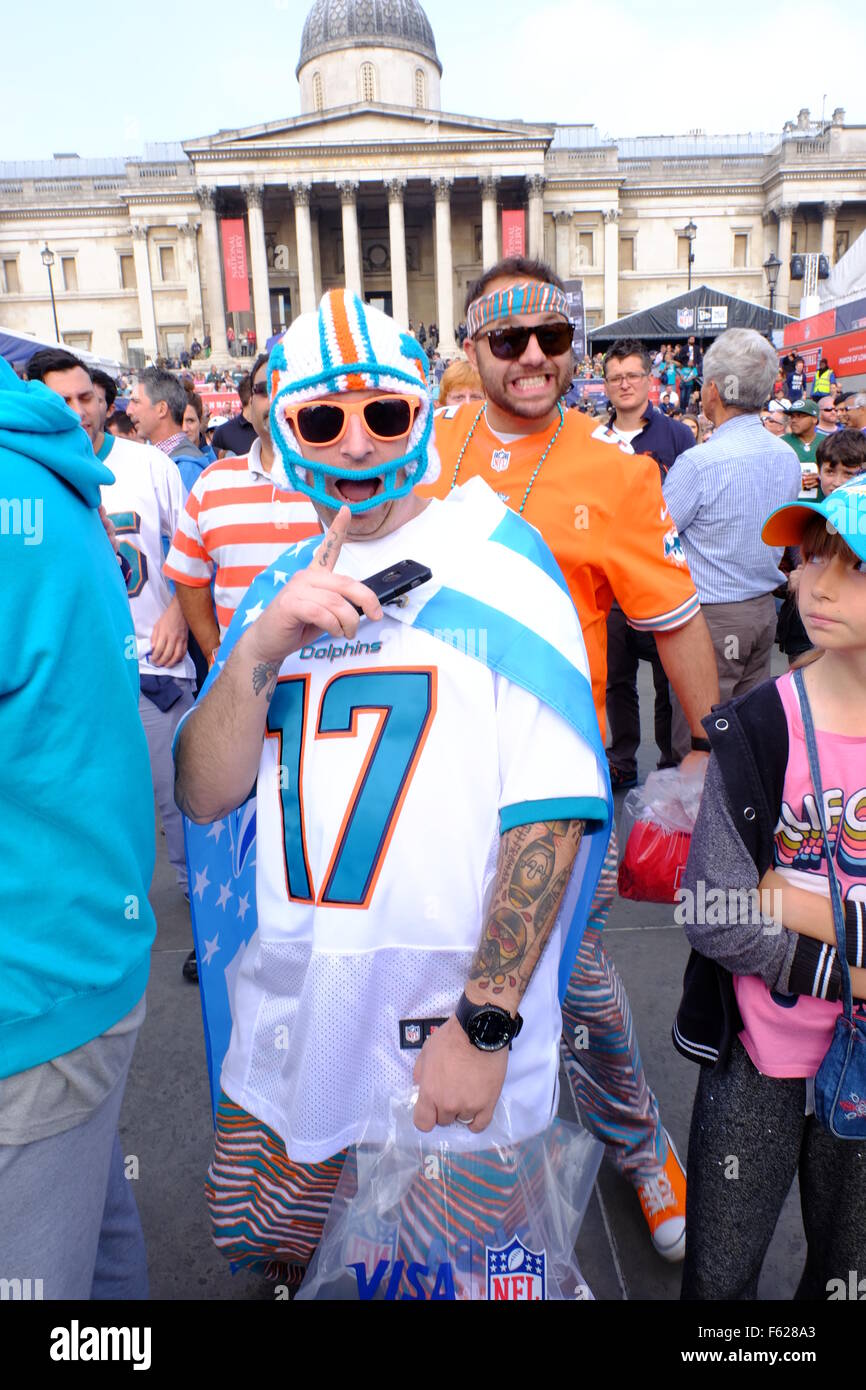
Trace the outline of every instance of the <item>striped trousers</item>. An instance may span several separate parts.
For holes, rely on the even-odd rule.
[[[222,1094],[218,1108],[214,1155],[205,1188],[216,1246],[234,1266],[253,1270],[296,1291],[320,1239],[333,1196],[346,1161],[354,1166],[354,1152],[345,1150],[322,1162],[305,1164],[289,1160],[282,1139],[266,1125]],[[435,1264],[440,1260],[453,1260],[457,1269],[469,1273],[473,1249],[486,1243],[501,1245],[507,1235],[526,1221],[528,1211],[544,1208],[546,1170],[541,1154],[537,1150],[524,1155],[519,1172],[486,1153],[438,1154],[436,1181],[420,1171],[400,1199],[400,1232],[393,1259]]]
[[[218,1104],[214,1154],[205,1188],[216,1246],[234,1266],[251,1270],[297,1290],[317,1244],[347,1155],[347,1150],[316,1164],[303,1164],[290,1161],[280,1136],[222,1093]]]
[[[623,983],[602,944],[602,932],[616,895],[617,861],[617,835],[614,827],[590,911],[588,922],[563,1005],[563,1061],[584,1125],[605,1144],[607,1153],[619,1170],[635,1185],[657,1174],[658,1166],[666,1160],[667,1148],[656,1101],[645,1077],[628,998]]]

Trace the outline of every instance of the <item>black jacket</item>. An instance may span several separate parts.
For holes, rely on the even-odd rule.
[[[779,818],[788,759],[788,724],[774,679],[716,708],[702,721],[713,749],[683,883],[696,903],[702,887],[750,892],[773,864],[775,831]],[[726,1063],[733,1039],[742,1027],[731,974],[760,976],[771,990],[787,995],[810,994],[832,1000],[840,998],[841,974],[835,949],[774,924],[771,930],[744,917],[732,922],[730,913],[723,925],[683,917],[693,949],[685,970],[683,994],[673,1029],[673,1043],[683,1055],[705,1064]],[[866,928],[865,905],[849,899],[845,908],[848,963],[862,966]]]
[[[758,881],[773,862],[774,837],[788,757],[787,723],[775,681],[769,681],[744,695],[717,707],[702,722],[709,738],[736,829],[755,866]],[[686,1057],[708,1065],[726,1061],[734,1038],[743,1027],[729,970],[693,949],[685,970],[682,997],[672,1032],[674,1046]],[[684,886],[701,870],[703,857],[699,816],[692,843]],[[705,797],[714,793],[709,769]]]
[[[659,465],[663,481],[669,470],[680,455],[696,445],[695,437],[683,422],[672,419],[648,402],[643,418],[644,423],[640,433],[631,440],[631,446],[635,453],[653,455]],[[614,427],[616,419],[616,411],[612,408],[609,413],[609,426]]]

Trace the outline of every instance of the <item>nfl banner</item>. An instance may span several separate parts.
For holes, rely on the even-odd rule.
[[[689,329],[694,326],[695,318],[695,313],[694,308],[679,308],[676,313],[677,325],[680,329]]]
[[[564,281],[568,301],[569,315],[574,325],[574,332],[572,346],[575,356],[579,361],[586,353],[586,330],[584,304],[584,291],[582,279],[570,279]]]

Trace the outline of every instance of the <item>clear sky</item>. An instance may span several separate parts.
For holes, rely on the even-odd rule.
[[[866,35],[866,10],[853,1],[727,0],[725,4],[662,5],[632,0],[425,0],[443,68],[442,109],[479,116],[596,124],[605,135],[776,131],[806,105],[815,117],[842,105],[849,123],[866,123],[862,70]],[[40,159],[62,151],[89,157],[143,153],[144,142],[180,140],[298,113],[298,86],[294,75],[303,23],[313,0],[149,0],[143,5],[73,5],[67,0],[42,0],[5,14],[2,54],[5,118],[0,125],[0,160]]]

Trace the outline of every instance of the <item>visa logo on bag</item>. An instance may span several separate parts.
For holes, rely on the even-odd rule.
[[[385,1288],[384,1299],[389,1300],[456,1300],[452,1266],[450,1262],[444,1262],[439,1264],[431,1292],[427,1292],[422,1280],[429,1280],[432,1271],[426,1266],[417,1262],[407,1264],[402,1259],[394,1262]],[[391,1262],[386,1259],[380,1259],[368,1280],[366,1263],[359,1262],[345,1266],[354,1272],[357,1282],[359,1300],[366,1301],[374,1299],[385,1280]],[[398,1293],[405,1273],[406,1284],[412,1292]]]
[[[534,1252],[523,1245],[518,1237],[506,1246],[497,1248],[486,1247],[487,1289],[487,1301],[540,1301],[546,1299],[546,1251]]]

